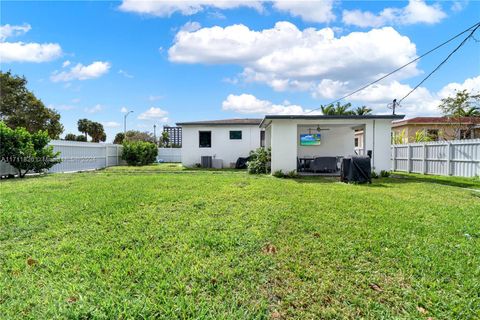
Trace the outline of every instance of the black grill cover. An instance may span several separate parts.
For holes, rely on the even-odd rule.
[[[345,158],[342,160],[341,171],[341,180],[344,182],[367,183],[365,182],[371,183],[371,161],[370,157],[364,156],[357,156],[349,158]]]
[[[235,169],[246,169],[247,167],[247,163],[250,159],[250,157],[239,157],[236,162]]]

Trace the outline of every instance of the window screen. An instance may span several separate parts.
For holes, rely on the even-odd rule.
[[[199,134],[199,147],[202,148],[210,148],[211,146],[211,131],[200,131]]]
[[[230,131],[230,139],[233,140],[241,140],[242,138],[242,131]]]

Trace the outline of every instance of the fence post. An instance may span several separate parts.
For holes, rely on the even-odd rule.
[[[396,171],[396,146],[394,145],[392,145],[392,153],[393,151],[392,160],[392,171]]]
[[[447,175],[449,175],[449,177],[452,173],[451,166],[451,144],[452,143],[448,142],[446,144],[447,152],[446,150],[447,156]]]
[[[423,143],[423,154],[422,169],[422,173],[425,174],[426,174],[426,168],[427,160],[426,162],[427,154],[427,147],[426,143]]]
[[[411,159],[411,150],[412,152],[411,145],[409,144],[407,144],[407,172],[410,173],[411,173],[412,164]]]
[[[105,145],[105,168],[109,167],[108,166],[108,145]]]

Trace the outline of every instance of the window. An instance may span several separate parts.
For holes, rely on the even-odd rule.
[[[263,131],[260,131],[260,147],[265,147],[265,131],[261,130]]]
[[[355,139],[355,147],[359,147],[359,139],[357,136]]]
[[[439,139],[439,130],[437,129],[428,129],[426,130],[427,136],[428,136],[434,141],[438,141]]]
[[[199,147],[202,148],[210,148],[211,146],[211,131],[199,131]]]
[[[459,133],[460,136],[459,139],[471,139],[472,137],[471,132],[472,134],[472,130],[466,129],[461,129]]]
[[[231,131],[229,132],[230,138],[230,140],[241,140],[242,138],[242,131]]]

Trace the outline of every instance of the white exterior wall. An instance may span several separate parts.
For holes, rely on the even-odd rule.
[[[186,125],[182,127],[182,165],[189,167],[201,162],[201,156],[211,156],[222,160],[224,169],[230,167],[230,163],[235,163],[239,157],[247,157],[250,151],[260,147],[260,133],[261,129],[256,125],[215,125],[211,126],[191,125]],[[211,131],[211,148],[199,148],[199,131]],[[230,140],[229,133],[230,130],[237,131],[242,131],[242,140]]]
[[[297,166],[297,122],[290,120],[275,120],[271,125],[271,149],[272,154],[271,169],[272,173],[279,170],[286,172],[296,170]]]
[[[391,150],[391,120],[376,119],[374,120],[368,120],[366,124],[366,129],[364,133],[365,137],[365,150],[373,150],[372,165],[372,170],[378,173],[382,170],[390,171],[391,165],[390,160],[391,152],[386,150]]]
[[[320,131],[321,137],[321,145],[317,146],[300,146],[300,134],[309,134],[308,128],[304,127],[299,127],[297,138],[298,152],[298,157],[323,156],[348,156],[354,154],[354,130],[352,130],[350,126],[330,127],[323,127],[331,130]]]

